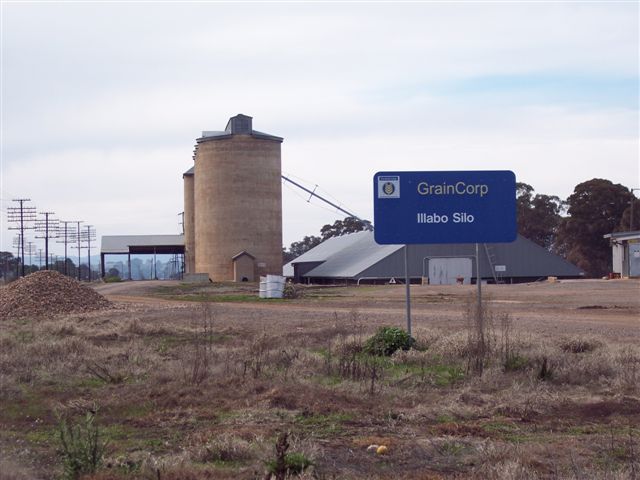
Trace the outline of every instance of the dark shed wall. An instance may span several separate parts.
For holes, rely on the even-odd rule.
[[[570,263],[523,237],[519,235],[515,242],[502,244],[487,244],[489,253],[493,258],[493,265],[506,265],[506,271],[501,273],[503,277],[521,277],[526,278],[551,276],[568,277],[576,277],[581,275],[581,270]],[[414,277],[421,277],[428,269],[425,257],[474,257],[472,275],[476,278],[475,244],[437,244],[433,245],[409,245],[409,276]],[[384,278],[404,276],[404,249],[400,249],[369,268],[360,273],[357,277],[377,277]],[[493,278],[492,266],[489,261],[484,245],[480,244],[480,266],[482,278]]]
[[[302,281],[302,277],[306,276],[306,273],[315,268],[324,262],[320,261],[318,262],[307,262],[293,263],[294,273],[294,282],[299,283]]]

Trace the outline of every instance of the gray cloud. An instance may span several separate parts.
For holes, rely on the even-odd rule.
[[[41,208],[54,209],[65,218],[81,217],[97,225],[99,234],[177,231],[176,213],[182,209],[181,173],[190,166],[193,144],[200,131],[222,129],[228,117],[237,113],[253,115],[256,129],[284,136],[283,168],[320,185],[362,215],[371,217],[370,177],[378,169],[412,170],[510,168],[541,192],[566,196],[578,182],[598,175],[629,185],[638,182],[638,99],[598,97],[598,82],[638,81],[638,4],[629,3],[603,4],[327,4],[153,4],[98,3],[12,4],[3,5],[2,211],[12,195],[31,196]],[[337,214],[310,205],[285,189],[285,243],[315,232]],[[536,86],[535,96],[523,86],[542,78],[551,80]],[[12,241],[3,224],[2,249]],[[566,94],[574,85],[582,85],[579,97]],[[508,89],[502,83],[517,79]]]

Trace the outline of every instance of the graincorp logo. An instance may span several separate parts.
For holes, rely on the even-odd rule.
[[[400,198],[400,180],[399,176],[379,176],[377,180],[378,182],[377,194],[379,199]]]
[[[430,184],[424,181],[417,184],[417,191],[420,196],[459,195],[478,196],[482,198],[489,193],[489,186],[486,184],[468,184],[463,181],[460,181],[454,184],[449,184],[445,183],[439,184]]]

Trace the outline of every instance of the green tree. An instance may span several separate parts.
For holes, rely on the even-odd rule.
[[[322,242],[322,238],[312,235],[310,236],[305,236],[302,241],[294,242],[290,245],[289,252],[296,258],[301,255],[318,245]]]
[[[630,195],[627,207],[623,213],[620,225],[619,231],[636,231],[640,230],[640,199],[636,198],[634,195]],[[633,221],[631,216],[631,215],[633,215]]]
[[[285,264],[305,253],[329,238],[366,230],[367,231],[374,230],[371,222],[367,220],[361,220],[355,217],[347,217],[343,220],[337,220],[332,225],[328,224],[324,225],[321,229],[321,237],[312,235],[306,236],[300,241],[294,242],[290,245],[289,250],[283,247],[283,261]]]
[[[622,230],[624,212],[629,208],[629,202],[632,197],[630,190],[620,184],[614,184],[610,181],[605,179],[593,179],[576,185],[573,194],[569,196],[566,202],[568,206],[568,217],[563,218],[559,226],[556,241],[556,249],[568,259],[592,276],[597,277],[604,275],[611,270],[611,250],[608,242],[603,235]]]
[[[517,209],[517,213],[518,233],[550,251],[553,246],[558,226],[561,220],[561,212],[563,208],[563,203],[559,197],[540,194],[534,194],[534,190],[532,186],[524,183],[517,183],[517,197],[516,201]]]
[[[4,251],[0,251],[0,276],[4,281],[8,281],[16,277],[16,271],[18,267],[18,258],[14,257],[11,252]]]
[[[327,224],[322,227],[320,232],[322,236],[322,241],[326,240],[329,238],[362,231],[372,231],[373,227],[370,221],[366,220],[361,220],[355,217],[350,216],[345,218],[344,220],[337,220],[331,225]]]

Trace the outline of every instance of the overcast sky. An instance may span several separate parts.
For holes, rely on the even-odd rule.
[[[223,130],[229,117],[241,113],[252,116],[254,129],[283,137],[282,171],[364,218],[373,218],[372,176],[378,170],[513,170],[518,180],[531,184],[537,192],[567,197],[578,183],[597,177],[639,188],[639,2],[557,2],[361,3],[38,3],[2,1],[2,79],[1,250],[9,250],[16,232],[8,230],[6,212],[14,198],[27,197],[39,211],[53,211],[61,220],[82,220],[96,227],[98,235],[180,233],[178,213],[183,210],[182,173],[192,166],[192,147],[203,130]],[[283,229],[285,246],[345,216],[283,184]]]

